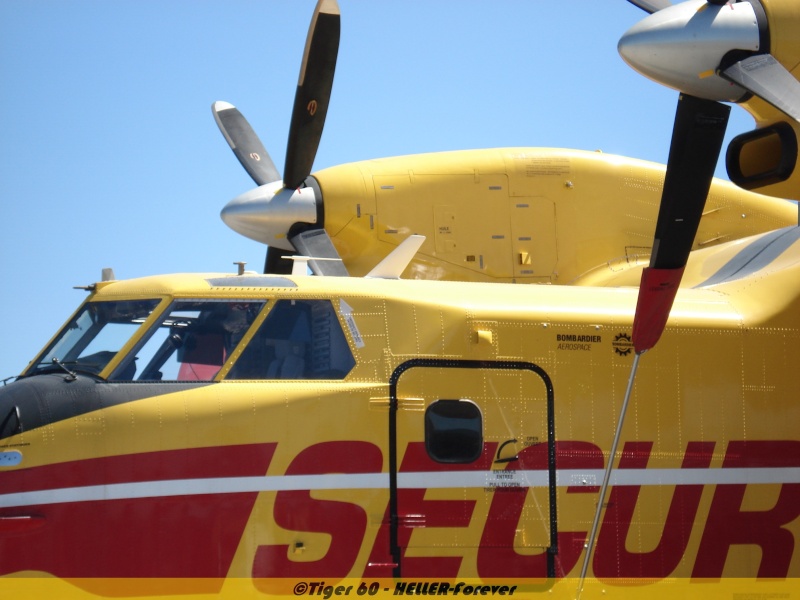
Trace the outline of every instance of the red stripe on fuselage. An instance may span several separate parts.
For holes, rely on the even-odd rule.
[[[0,537],[0,575],[24,571],[43,571],[62,578],[222,578],[226,576],[257,496],[256,492],[223,494],[204,494],[61,503],[38,506],[0,508],[0,516],[34,516],[45,519],[43,526],[27,533]],[[68,462],[3,473],[0,478],[2,492],[6,493],[110,484],[189,479],[265,476],[277,444],[253,444],[153,452]]]
[[[102,457],[90,459],[57,463],[43,466],[4,472],[0,477],[2,494],[7,494],[40,490],[165,480],[257,476],[264,475],[275,449],[276,444],[252,444],[244,445],[184,449]]]

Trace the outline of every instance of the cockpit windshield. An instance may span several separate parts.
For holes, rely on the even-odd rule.
[[[174,299],[159,315],[153,315],[161,299],[87,302],[64,328],[41,356],[24,374],[31,375],[55,371],[100,375],[124,347],[129,348],[126,354],[118,358],[107,379],[114,382],[189,382],[214,380],[229,359],[238,357],[224,377],[228,380],[277,380],[344,379],[356,364],[333,305],[329,300],[316,299],[268,300],[207,299]],[[235,351],[269,302],[271,310],[261,321],[256,331],[247,337],[247,345]]]
[[[112,373],[109,379],[116,381],[209,381],[213,379],[266,303],[265,301],[205,300],[176,300],[151,327],[144,337]]]
[[[26,370],[25,375],[33,375],[48,370],[65,368],[71,371],[99,374],[123,346],[128,342],[161,301],[157,299],[147,300],[91,302],[85,304],[36,362]]]

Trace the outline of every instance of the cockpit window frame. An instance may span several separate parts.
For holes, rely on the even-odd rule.
[[[170,350],[163,383],[240,381],[310,381],[322,379],[340,380],[347,378],[358,363],[357,356],[342,317],[332,298],[277,298],[271,295],[256,297],[234,294],[222,296],[193,296],[189,297],[155,294],[147,297],[134,298],[118,296],[97,298],[94,294],[83,301],[62,326],[24,370],[22,376],[34,375],[44,370],[42,362],[67,333],[67,328],[73,327],[80,315],[86,312],[86,307],[91,304],[137,302],[153,302],[154,306],[147,317],[143,319],[134,332],[115,352],[99,371],[85,373],[112,383],[128,383],[159,382],[163,379],[144,379],[140,378],[167,341],[160,339],[150,342],[156,332],[163,329],[178,304],[186,302],[189,312],[188,303],[255,304],[246,319],[249,325],[240,332],[241,337],[234,334],[233,346],[227,345],[220,366],[213,376],[206,372],[208,378],[182,379],[183,372],[175,377],[174,367],[179,347]],[[253,379],[229,376],[255,339],[262,334],[262,329],[276,309],[296,302],[310,309],[312,305],[324,306],[331,325],[338,334],[328,342],[333,343],[348,355],[350,360],[336,366],[342,370],[329,375],[308,366],[302,375],[260,376]],[[91,348],[92,341],[85,343],[80,339],[69,347],[84,347],[75,351],[83,353],[87,347]],[[142,351],[145,355],[139,356],[138,371],[129,376],[134,358]],[[89,331],[90,327],[83,326],[84,332],[79,335],[94,338]],[[295,340],[286,339],[287,342],[298,344]],[[231,342],[226,333],[226,345]],[[113,317],[108,323],[115,323]],[[144,349],[149,342],[150,348]],[[178,309],[177,317],[182,309]]]
[[[146,382],[183,383],[199,381],[208,382],[219,381],[239,354],[242,348],[253,334],[253,327],[262,322],[272,300],[268,298],[241,298],[227,296],[223,297],[170,297],[159,313],[124,354],[117,357],[116,366],[109,372],[109,381],[141,383]],[[177,378],[155,379],[126,378],[121,376],[138,354],[164,325],[165,321],[179,305],[192,303],[207,304],[261,304],[256,315],[246,328],[242,336],[228,354],[223,357],[220,366],[212,377],[184,379]],[[150,366],[152,356],[145,365],[141,365],[143,369]]]
[[[142,321],[133,333],[101,370],[94,374],[104,380],[116,367],[121,358],[126,355],[130,348],[149,327],[152,323],[169,303],[169,298],[156,295],[143,298],[118,298],[114,297],[98,299],[92,296],[86,298],[68,318],[51,338],[43,348],[26,367],[20,376],[32,376],[41,373],[43,369],[38,368],[46,356],[51,353],[59,341],[64,338],[68,329],[86,309],[90,304],[106,304],[122,302],[143,302],[154,301],[155,305],[146,319]],[[91,341],[86,345],[91,345]]]
[[[220,378],[228,382],[255,381],[307,382],[325,380],[339,381],[348,378],[359,362],[345,331],[345,326],[332,298],[307,297],[299,298],[273,298],[260,320],[253,322],[249,336],[240,343],[236,356],[225,371],[220,373]],[[269,360],[262,354],[271,347],[276,354]],[[295,317],[288,326],[290,312]],[[305,330],[305,334],[298,334],[298,327]],[[272,370],[276,363],[282,363],[281,367]],[[328,364],[328,369],[320,368],[320,364]],[[289,354],[280,356],[280,349]],[[335,364],[330,357],[336,355]],[[340,351],[331,353],[334,348]]]
[[[227,359],[214,379],[214,381],[225,381],[229,372],[233,368],[252,340],[258,333],[264,322],[268,317],[277,300],[273,297],[260,298],[265,302],[260,312],[251,324],[248,330],[236,346],[231,352]]]

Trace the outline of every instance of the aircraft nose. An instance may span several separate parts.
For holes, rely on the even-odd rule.
[[[45,421],[44,413],[50,408],[47,404],[47,398],[51,389],[55,389],[59,383],[63,381],[63,377],[56,375],[43,375],[36,379],[20,379],[7,385],[0,387],[0,440],[42,425]]]
[[[244,236],[272,247],[288,250],[294,249],[288,238],[291,227],[297,223],[308,223],[313,224],[317,222],[317,206],[321,201],[313,185],[294,190],[284,188],[281,181],[260,186],[244,193],[230,201],[221,211],[221,218],[230,228]]]
[[[734,50],[759,51],[760,37],[758,20],[753,7],[749,2],[732,3],[721,6],[708,3],[704,0],[691,0],[658,11],[643,19],[624,34],[618,44],[618,50],[625,62],[638,72],[662,84],[688,94],[711,100],[737,102],[747,94],[744,89],[716,75],[725,55]]]

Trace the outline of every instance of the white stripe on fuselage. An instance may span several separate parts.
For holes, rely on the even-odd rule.
[[[112,484],[42,490],[5,494],[0,494],[0,507],[18,507],[92,501],[105,501],[212,494],[222,494],[309,490],[388,490],[390,476],[386,473],[335,474],[187,479]],[[769,484],[800,483],[800,468],[718,468],[714,469],[617,469],[612,473],[611,486],[641,486]],[[548,471],[535,470],[517,471],[507,469],[490,471],[413,472],[398,474],[398,487],[402,489],[505,488],[526,487],[537,488],[548,487]],[[603,470],[558,470],[556,480],[559,487],[597,486],[603,477]]]

